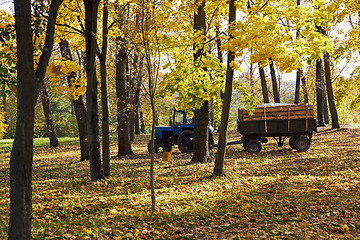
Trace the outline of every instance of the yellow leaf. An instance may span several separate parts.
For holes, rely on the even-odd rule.
[[[172,152],[164,152],[162,156],[162,161],[166,162],[169,161],[172,155]]]

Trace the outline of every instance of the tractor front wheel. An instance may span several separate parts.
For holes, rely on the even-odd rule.
[[[193,146],[194,134],[192,130],[183,130],[185,131],[181,132],[178,138],[178,146],[179,150],[183,153],[188,153],[193,152]]]
[[[154,153],[158,153],[159,151],[159,142],[155,137],[154,142]],[[151,152],[151,139],[148,143],[148,150],[150,154]]]

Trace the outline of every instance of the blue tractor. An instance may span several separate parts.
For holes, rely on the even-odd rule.
[[[188,117],[185,111],[175,109],[173,115],[173,119],[170,118],[169,126],[155,126],[154,150],[155,154],[159,152],[160,146],[165,151],[170,152],[173,146],[173,145],[177,145],[179,149],[182,153],[186,153],[193,152],[193,143],[195,122],[193,118]],[[214,139],[213,135],[214,131],[213,127],[209,124],[209,147],[214,146]],[[149,152],[151,152],[151,145],[149,141],[148,148]]]

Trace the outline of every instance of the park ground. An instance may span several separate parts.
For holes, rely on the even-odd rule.
[[[165,162],[161,160],[162,153],[156,154],[156,198],[157,210],[154,214],[150,210],[149,169],[150,161],[147,149],[148,136],[138,136],[133,144],[134,155],[120,158],[116,157],[116,142],[111,146],[111,177],[101,181],[93,182],[89,181],[89,162],[79,162],[79,147],[76,140],[66,140],[56,149],[47,148],[40,144],[36,146],[34,153],[33,192],[33,222],[32,235],[34,239],[360,239],[360,130],[349,128],[336,129],[321,128],[314,137],[312,146],[307,152],[299,153],[291,149],[288,144],[279,148],[273,139],[264,145],[261,153],[249,154],[239,145],[228,146],[225,167],[226,177],[212,177],[214,161],[202,164],[188,164],[192,154],[182,154],[175,148],[170,161]],[[9,216],[9,153],[8,141],[2,141],[0,145],[0,239],[6,239]],[[232,132],[229,140],[238,140],[238,134]],[[215,158],[216,150],[211,150],[211,158]]]

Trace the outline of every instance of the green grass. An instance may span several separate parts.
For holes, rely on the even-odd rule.
[[[42,148],[46,148],[50,146],[49,138],[34,138],[34,149]],[[11,151],[13,143],[13,139],[3,139],[1,140],[0,141],[0,152],[6,152]],[[63,137],[58,139],[60,145],[73,145],[78,144],[78,137]]]

